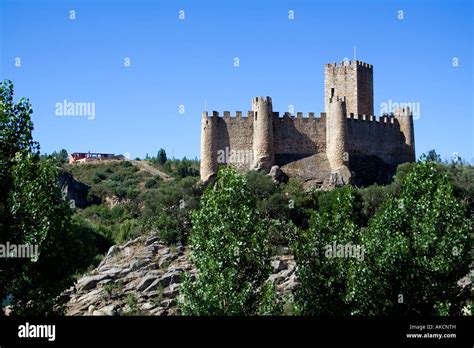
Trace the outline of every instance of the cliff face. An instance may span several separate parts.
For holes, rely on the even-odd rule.
[[[88,194],[90,189],[89,185],[76,181],[71,174],[66,172],[62,172],[59,177],[59,184],[64,199],[72,204],[76,207],[81,208],[85,208],[92,203],[88,199]]]
[[[189,254],[187,249],[182,246],[168,247],[160,243],[157,237],[139,237],[121,246],[113,246],[98,267],[85,276],[78,280],[76,284],[62,295],[66,305],[66,315],[179,315],[177,304],[179,293],[179,288],[185,272],[190,272],[192,278],[198,273],[188,259]],[[280,295],[288,294],[296,285],[295,272],[296,265],[291,255],[283,255],[274,258],[272,262],[273,272],[269,279],[276,285],[277,290]]]

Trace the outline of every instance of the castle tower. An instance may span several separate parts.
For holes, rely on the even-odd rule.
[[[273,116],[272,101],[270,97],[257,97],[252,100],[252,110],[254,111],[253,146],[253,157],[254,161],[253,168],[255,169],[269,171],[275,162],[273,135]]]
[[[217,174],[218,167],[217,158],[217,127],[218,117],[217,112],[213,112],[212,116],[208,118],[208,111],[202,113],[201,136],[201,153],[200,176],[202,181],[206,182],[210,179]]]
[[[372,65],[356,60],[352,61],[347,61],[337,64],[325,64],[325,112],[328,113],[329,103],[330,98],[335,97],[345,97],[347,114],[360,115],[358,114],[374,115],[373,86],[373,69]]]
[[[351,183],[351,173],[348,167],[348,155],[346,141],[347,132],[346,130],[347,124],[346,101],[344,97],[341,98],[336,96],[328,99],[328,109],[326,119],[326,152],[331,171],[331,182],[336,186],[338,186]]]
[[[404,157],[407,162],[415,162],[415,150],[414,131],[413,116],[412,112],[409,107],[403,108],[399,107],[394,110],[394,116],[398,121],[400,126],[400,130],[405,138],[405,143],[406,147],[404,150]]]

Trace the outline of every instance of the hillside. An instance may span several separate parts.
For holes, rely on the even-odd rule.
[[[168,247],[161,243],[157,237],[148,237],[142,236],[121,245],[111,247],[104,259],[96,269],[79,279],[76,285],[64,293],[62,297],[67,307],[66,315],[176,315],[180,313],[177,304],[179,290],[185,272],[190,272],[192,278],[196,276],[197,271],[189,261],[189,250],[181,245]],[[278,286],[278,291],[281,296],[287,296],[295,286],[295,263],[292,257],[288,255],[282,255],[272,258],[272,274],[269,279]]]
[[[176,169],[181,163],[165,166],[148,161],[133,160],[73,165],[65,165],[63,175],[70,175],[74,182],[69,190],[62,188],[68,198],[77,200],[76,187],[80,188],[80,195],[86,196],[86,206],[76,205],[74,219],[82,226],[105,239],[98,239],[97,254],[88,271],[82,275],[77,275],[78,282],[61,296],[66,303],[67,314],[76,315],[173,315],[178,313],[177,300],[185,271],[195,276],[198,269],[189,261],[188,239],[192,229],[191,216],[202,204],[204,188],[196,176],[180,175]],[[257,172],[248,172],[245,177],[256,207],[256,211],[268,234],[272,258],[272,274],[269,278],[275,285],[287,314],[293,314],[293,290],[298,282],[296,275],[297,264],[293,259],[298,241],[311,229],[315,209],[319,212],[332,211],[335,198],[345,190],[337,189],[332,191],[316,190],[304,191],[302,182],[291,180],[286,183],[276,183],[267,175]],[[382,186],[377,185],[354,189],[355,199],[353,208],[357,215],[356,220],[363,230],[368,228],[371,218],[382,210],[390,199],[401,195],[402,183],[416,164],[399,165],[396,176],[390,185]],[[464,165],[449,165],[437,163],[437,170],[448,177],[453,186],[455,195],[473,211],[474,191],[474,168]],[[471,267],[471,274],[458,281],[461,293],[471,292],[473,276]],[[197,169],[197,163],[191,161],[190,165]],[[191,170],[182,172],[196,173]]]
[[[73,206],[77,206],[75,218],[110,240],[111,243],[122,242],[170,224],[169,228],[161,228],[159,233],[168,242],[176,242],[182,238],[182,234],[186,232],[189,218],[189,209],[196,206],[200,190],[197,186],[198,179],[196,175],[198,163],[194,161],[182,160],[172,160],[165,166],[149,161],[132,160],[134,161],[108,161],[80,164],[64,165],[62,177],[72,176],[74,181],[66,182],[62,189],[64,196],[69,200],[74,200]]]

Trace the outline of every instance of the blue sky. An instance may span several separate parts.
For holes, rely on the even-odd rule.
[[[208,110],[227,111],[249,111],[252,96],[272,95],[275,111],[285,112],[293,104],[296,112],[324,112],[323,87],[323,68],[325,63],[352,59],[356,45],[357,58],[374,65],[375,114],[380,115],[381,102],[419,102],[420,118],[414,122],[417,156],[433,148],[445,158],[450,158],[455,151],[474,164],[473,43],[473,6],[471,1],[403,1],[225,0],[156,0],[98,0],[92,1],[0,0],[0,78],[14,81],[16,98],[29,97],[33,105],[34,136],[45,152],[66,148],[69,152],[82,151],[128,153],[133,157],[155,154],[160,147],[166,148],[169,156],[194,158],[199,156],[200,116],[206,104]],[[95,118],[56,116],[56,102],[95,102]],[[233,66],[236,56],[240,61],[240,67]],[[294,20],[288,19],[290,10],[294,11]],[[75,11],[75,20],[70,19],[71,10]],[[458,59],[458,67],[453,66],[453,58]],[[131,66],[124,66],[127,56]],[[178,18],[183,9],[184,20]],[[184,106],[184,113],[180,113],[180,105]]]

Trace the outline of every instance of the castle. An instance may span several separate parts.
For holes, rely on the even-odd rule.
[[[220,165],[230,164],[242,171],[254,169],[268,171],[275,165],[290,177],[296,178],[313,187],[333,187],[347,184],[366,185],[374,183],[385,183],[391,180],[398,164],[415,161],[413,115],[409,108],[397,108],[390,114],[385,114],[377,119],[374,115],[373,82],[373,66],[357,60],[336,64],[326,64],[324,70],[325,75],[324,92],[325,110],[317,117],[311,112],[305,117],[300,111],[294,116],[287,112],[281,118],[278,112],[273,111],[271,97],[257,97],[252,100],[252,111],[248,112],[245,118],[239,110],[234,117],[226,110],[221,117],[215,110],[209,116],[207,111],[202,113],[201,144],[201,178],[205,183],[214,177]]]

